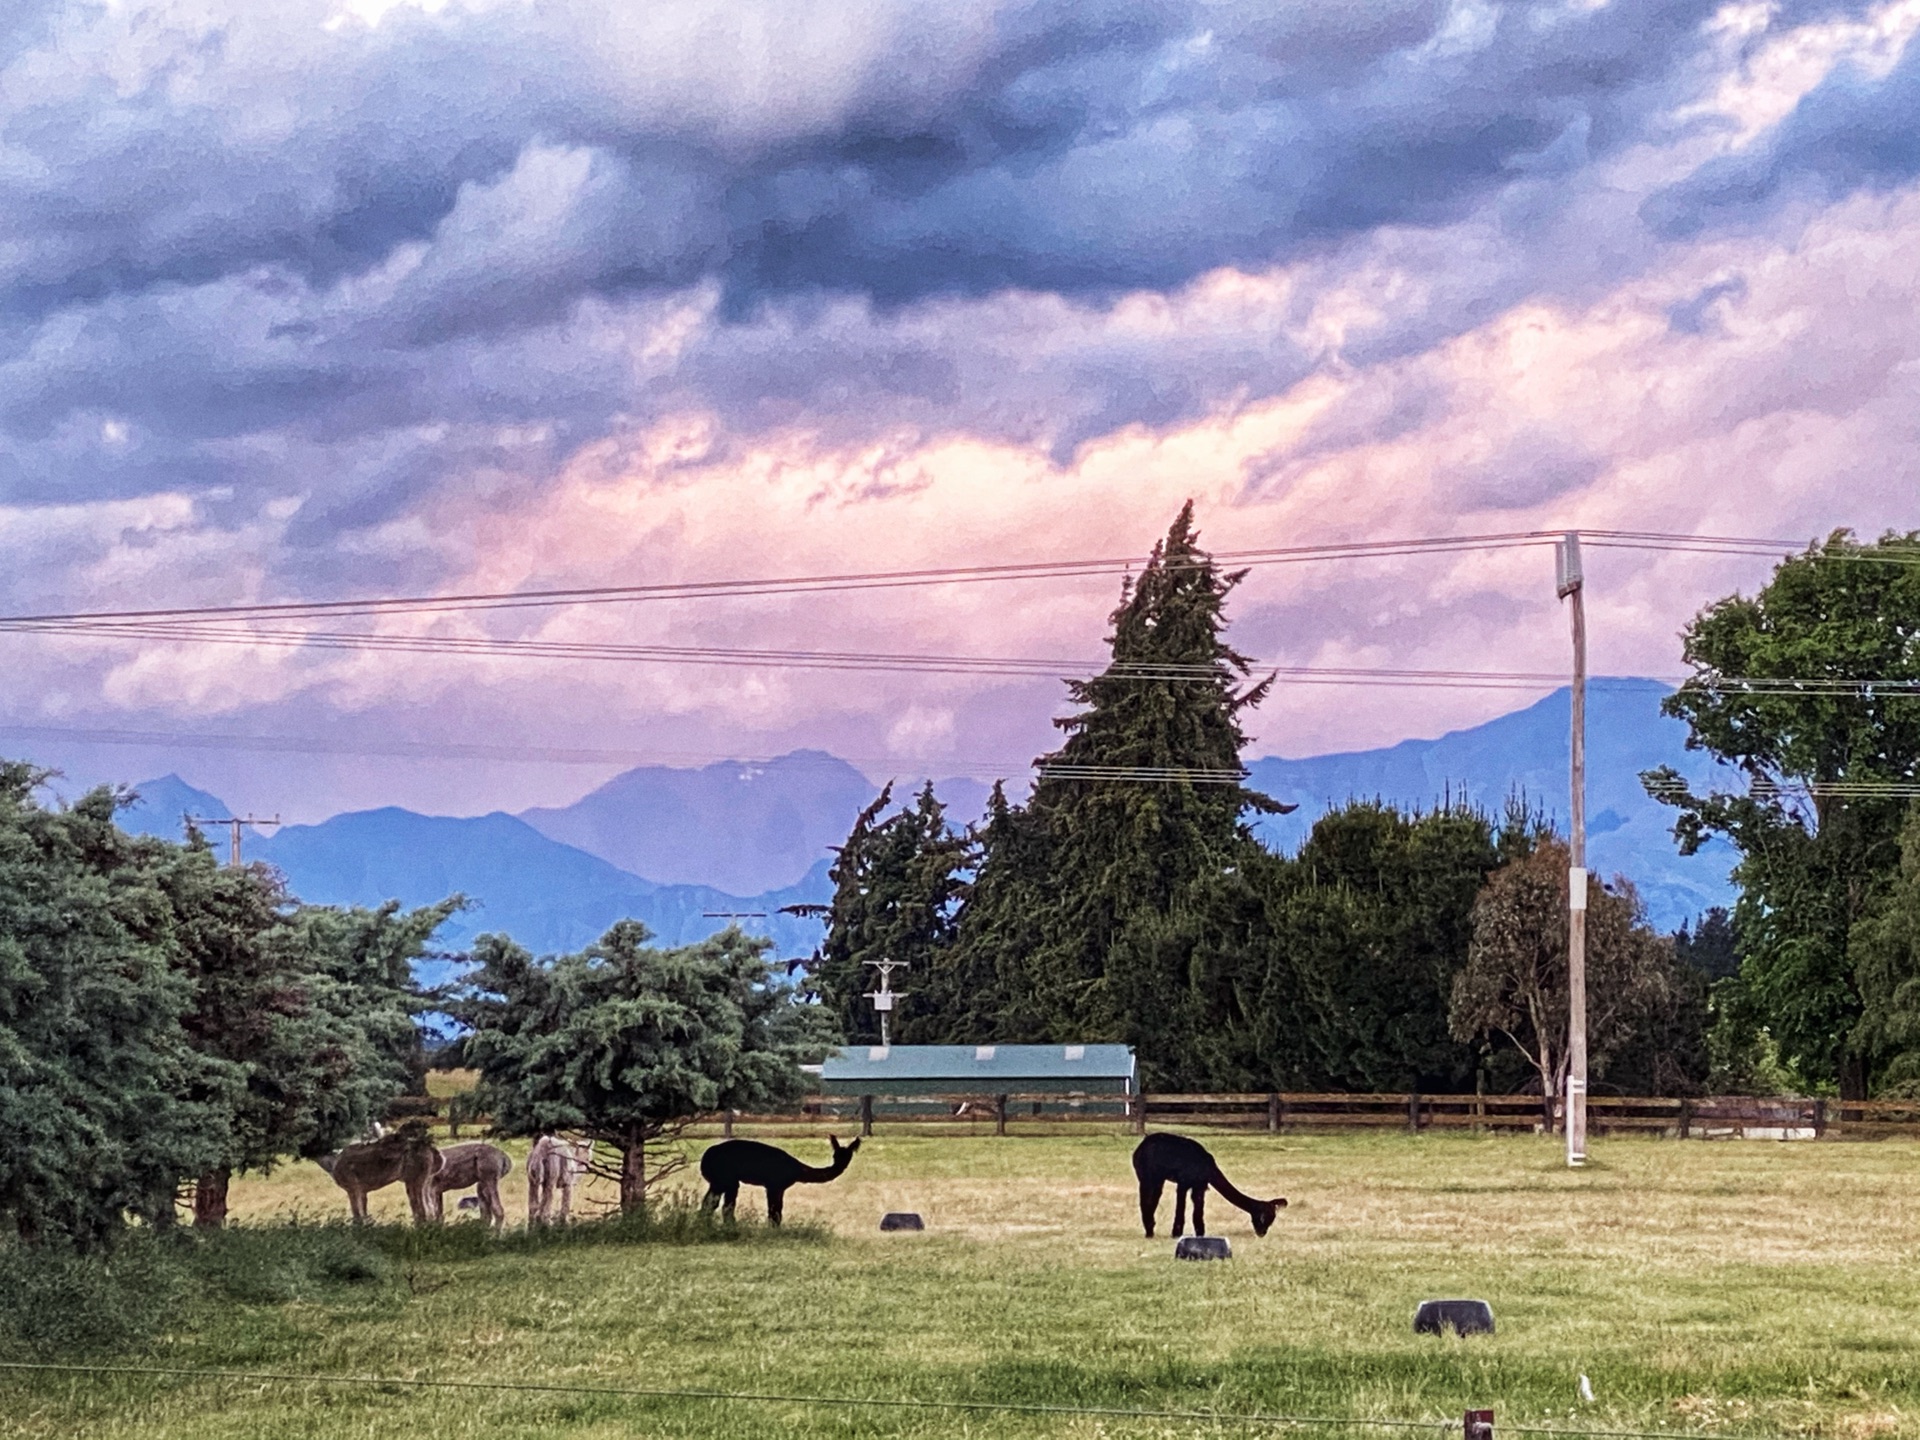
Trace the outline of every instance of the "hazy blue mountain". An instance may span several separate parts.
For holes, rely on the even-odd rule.
[[[874,785],[851,765],[821,751],[799,751],[764,764],[722,763],[691,770],[652,765],[624,772],[568,807],[527,810],[521,818],[541,834],[599,856],[626,871],[665,883],[707,883],[742,894],[793,883],[846,835],[854,818],[873,797]]]
[[[135,787],[138,798],[134,804],[122,810],[118,817],[119,826],[130,833],[155,836],[177,842],[184,838],[183,817],[187,814],[211,818],[223,817],[232,813],[219,798],[188,784],[175,774],[144,781]],[[221,830],[210,837],[217,843],[227,839],[227,832]],[[251,832],[243,832],[243,840],[251,841]]]
[[[537,953],[580,949],[621,918],[640,918],[664,945],[685,943],[718,931],[746,912],[768,911],[766,919],[738,919],[744,929],[774,936],[782,954],[810,952],[819,935],[818,923],[774,913],[780,904],[825,897],[824,869],[775,895],[742,897],[705,885],[662,885],[624,871],[587,852],[549,839],[518,818],[499,812],[475,818],[430,817],[395,807],[336,816],[317,825],[293,826],[253,846],[250,853],[279,867],[300,897],[314,903],[375,905],[391,897],[411,906],[433,902],[458,892],[474,903],[441,931],[441,944],[459,950],[480,933],[503,932]]]
[[[1250,761],[1252,787],[1301,807],[1290,816],[1262,818],[1256,830],[1268,845],[1290,852],[1298,847],[1319,815],[1351,798],[1381,798],[1401,805],[1431,808],[1450,796],[1497,811],[1510,795],[1521,794],[1565,825],[1569,801],[1570,692],[1564,688],[1527,708],[1430,740],[1409,740],[1389,748],[1295,759],[1272,757]],[[1671,687],[1651,680],[1602,679],[1588,688],[1588,867],[1604,875],[1626,874],[1640,890],[1655,924],[1670,929],[1711,905],[1731,903],[1732,849],[1717,841],[1692,858],[1680,857],[1670,836],[1673,811],[1648,799],[1638,780],[1640,771],[1669,763],[1693,781],[1732,786],[1737,777],[1699,752],[1685,750],[1686,725],[1661,715],[1658,706]]]
[[[779,906],[824,900],[832,894],[823,858],[797,883],[766,894],[740,897],[707,885],[658,885],[549,838],[503,812],[475,818],[431,817],[396,808],[338,815],[318,824],[291,826],[272,836],[248,834],[245,854],[279,867],[296,895],[311,903],[376,906],[392,898],[409,907],[432,903],[459,892],[474,904],[445,925],[435,940],[446,951],[464,951],[481,932],[504,932],[537,953],[576,950],[596,939],[618,919],[637,918],[667,945],[688,943],[736,923],[751,933],[771,935],[781,958],[809,955],[821,935],[819,921],[778,914]],[[220,800],[169,777],[139,785],[144,804],[122,813],[128,829],[178,839],[180,811],[228,814]],[[420,968],[429,983],[444,977],[446,965],[431,962]]]
[[[476,903],[446,927],[440,943],[456,951],[484,931],[503,931],[538,953],[579,949],[621,917],[639,918],[666,944],[688,943],[734,923],[774,938],[780,957],[807,956],[822,934],[818,921],[777,914],[780,905],[827,900],[830,853],[878,787],[848,764],[822,752],[800,752],[763,765],[722,765],[679,771],[650,766],[618,777],[573,806],[515,816],[432,817],[392,808],[348,814],[247,839],[247,854],[277,864],[300,897],[318,903],[376,905],[392,897],[411,907],[462,892]],[[1295,850],[1319,815],[1350,798],[1381,798],[1406,807],[1431,807],[1450,795],[1494,810],[1519,793],[1563,821],[1567,808],[1568,694],[1563,690],[1531,706],[1466,730],[1367,752],[1250,761],[1254,787],[1301,806],[1293,815],[1262,819],[1257,831],[1276,850]],[[1637,773],[1666,762],[1697,781],[1714,776],[1719,767],[1684,748],[1685,727],[1657,711],[1667,687],[1653,681],[1605,680],[1589,691],[1589,864],[1602,874],[1625,873],[1641,888],[1653,919],[1665,929],[1730,898],[1731,852],[1721,844],[1683,860],[1670,838],[1671,812],[1645,797]],[[180,813],[227,814],[219,799],[170,776],[139,785],[143,801],[124,816],[127,827],[178,839]],[[978,817],[988,788],[977,781],[943,781],[936,785],[957,824]],[[920,782],[903,779],[896,792],[903,798]]]
[[[762,763],[725,762],[691,770],[649,765],[624,772],[570,806],[528,810],[520,817],[544,835],[593,854],[626,871],[661,882],[714,885],[737,894],[752,894],[795,883],[845,838],[859,812],[877,796],[878,785],[848,763],[823,751],[802,750]],[[970,823],[983,813],[989,787],[976,780],[954,779],[935,783],[956,824]],[[909,796],[923,781],[903,775],[896,781],[895,796]]]

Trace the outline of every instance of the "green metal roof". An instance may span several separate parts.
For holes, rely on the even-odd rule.
[[[1056,1089],[1077,1081],[1111,1087],[1115,1081],[1132,1082],[1136,1064],[1130,1047],[1118,1044],[1080,1045],[910,1045],[845,1047],[825,1060],[821,1069],[823,1084],[830,1089],[837,1083],[869,1086],[877,1082],[945,1082],[957,1090],[977,1089],[989,1083],[1018,1091],[1025,1082],[1044,1082],[1044,1089]]]

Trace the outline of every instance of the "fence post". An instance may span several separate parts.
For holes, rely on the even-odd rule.
[[[1680,1103],[1679,1120],[1679,1138],[1683,1140],[1690,1138],[1690,1130],[1693,1108],[1691,1099],[1683,1098]]]
[[[1818,1098],[1814,1100],[1813,1115],[1813,1127],[1816,1139],[1823,1137],[1828,1124],[1828,1112],[1827,1103],[1824,1098]]]
[[[1408,1095],[1407,1116],[1407,1127],[1409,1131],[1417,1133],[1420,1127],[1421,1095],[1417,1090]]]
[[[871,1136],[873,1125],[873,1098],[871,1094],[865,1094],[860,1097],[859,1115],[861,1128],[860,1133],[862,1137]]]
[[[996,1095],[995,1106],[995,1134],[1001,1136],[1006,1134],[1008,1103],[1009,1097],[1005,1094]]]
[[[1282,1102],[1277,1092],[1270,1092],[1268,1098],[1267,1128],[1269,1132],[1278,1132],[1281,1125]]]
[[[1132,1128],[1135,1134],[1144,1134],[1146,1119],[1146,1096],[1144,1091],[1135,1094],[1130,1097],[1130,1106],[1132,1114]]]
[[[733,1138],[736,1111],[730,1107],[723,1112],[723,1138]]]

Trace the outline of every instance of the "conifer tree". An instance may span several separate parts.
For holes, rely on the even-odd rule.
[[[911,805],[882,820],[892,796],[891,783],[858,818],[830,873],[836,888],[828,920],[828,931],[811,974],[812,985],[851,1043],[873,1043],[879,1039],[878,1019],[864,995],[874,975],[865,962],[886,958],[906,963],[905,997],[895,1014],[896,1038],[924,1043],[945,1036],[949,1019],[938,998],[969,863],[968,841],[947,825],[944,808],[928,782]]]
[[[649,1158],[649,1146],[676,1133],[695,1115],[725,1109],[765,1109],[797,1102],[805,1088],[799,1063],[817,1061],[831,1042],[818,1007],[796,1004],[791,989],[776,984],[764,954],[771,942],[732,928],[695,944],[664,951],[651,945],[644,925],[623,919],[581,954],[537,959],[503,936],[480,936],[473,951],[481,966],[467,977],[453,1006],[473,1028],[464,1048],[481,1075],[480,1094],[502,1133],[529,1136],[553,1129],[575,1130],[617,1150],[620,1205],[625,1212],[643,1208],[649,1190],[685,1161],[683,1156]]]
[[[114,826],[115,796],[103,787],[64,810],[43,809],[32,796],[47,774],[22,764],[0,763],[0,1213],[24,1240],[95,1245],[112,1237],[132,1214],[156,1225],[172,1222],[177,1185],[217,1160],[227,1142],[229,1113],[241,1080],[234,1066],[195,1050],[181,1022],[193,1001],[193,981],[182,972],[175,912],[148,862],[159,842],[132,838]]]
[[[1024,960],[1022,986],[1052,1039],[1118,1039],[1135,1044],[1150,1074],[1168,1074],[1193,1052],[1201,1016],[1193,975],[1204,967],[1218,909],[1244,886],[1244,868],[1259,852],[1244,817],[1248,812],[1283,813],[1289,808],[1241,784],[1242,715],[1265,697],[1272,681],[1249,682],[1250,662],[1222,639],[1225,599],[1245,573],[1223,574],[1199,545],[1189,501],[1112,614],[1111,662],[1099,676],[1068,685],[1079,712],[1055,722],[1067,735],[1061,748],[1045,759],[1027,812],[1044,837],[1046,903],[1041,932]]]

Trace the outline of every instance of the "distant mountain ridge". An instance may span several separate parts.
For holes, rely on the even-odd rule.
[[[640,918],[666,944],[688,943],[734,923],[772,937],[781,957],[810,955],[822,932],[818,920],[779,914],[780,906],[829,900],[831,851],[879,788],[848,763],[821,751],[803,751],[761,764],[732,763],[691,770],[645,767],[618,776],[571,806],[463,818],[426,816],[395,808],[356,812],[245,839],[247,855],[277,864],[299,896],[318,903],[419,905],[464,892],[476,905],[449,923],[439,940],[456,951],[485,931],[505,932],[538,953],[579,949],[621,917]],[[1255,831],[1271,848],[1294,851],[1321,813],[1352,798],[1378,798],[1406,808],[1431,808],[1451,797],[1495,811],[1517,793],[1564,823],[1567,811],[1568,692],[1563,689],[1532,705],[1467,729],[1372,750],[1295,759],[1265,757],[1249,761],[1252,787],[1300,806],[1292,815],[1260,818]],[[1654,922],[1666,929],[1730,898],[1731,851],[1716,843],[1694,857],[1680,857],[1669,834],[1672,812],[1648,799],[1638,773],[1668,763],[1696,781],[1733,779],[1702,754],[1685,750],[1686,727],[1658,713],[1668,687],[1651,680],[1609,679],[1594,682],[1589,701],[1589,864],[1602,875],[1624,873],[1638,885]],[[181,813],[230,814],[217,798],[170,776],[140,784],[141,802],[122,816],[127,827],[179,838]],[[956,825],[980,817],[988,787],[977,780],[947,780],[936,785]],[[902,778],[899,800],[920,781]]]
[[[1282,852],[1297,849],[1321,814],[1350,799],[1381,798],[1406,808],[1433,808],[1448,800],[1464,801],[1497,814],[1510,796],[1521,797],[1565,826],[1569,812],[1570,691],[1564,688],[1525,708],[1431,740],[1409,740],[1387,748],[1290,760],[1274,756],[1249,761],[1250,787],[1301,807],[1291,815],[1262,817],[1254,828],[1264,843]],[[1740,777],[1701,752],[1686,749],[1687,726],[1658,711],[1671,686],[1653,680],[1608,677],[1591,683],[1588,696],[1587,799],[1588,867],[1604,877],[1623,873],[1637,885],[1655,925],[1668,930],[1711,906],[1731,904],[1734,892],[1728,877],[1736,856],[1724,842],[1713,841],[1696,856],[1681,857],[1670,834],[1674,812],[1646,795],[1639,774],[1669,764],[1697,785],[1734,786]]]

